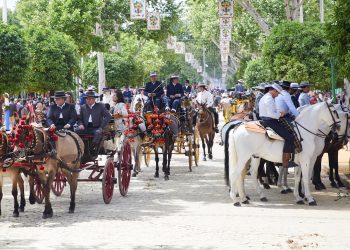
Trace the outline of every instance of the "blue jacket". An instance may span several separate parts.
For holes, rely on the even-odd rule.
[[[148,82],[145,87],[145,88],[144,92],[146,96],[147,95],[150,93],[155,93],[157,98],[161,98],[164,93],[163,86],[159,86],[161,85],[161,82],[157,81],[153,84],[152,82]]]
[[[183,85],[184,92],[189,93],[191,93],[192,88],[190,87],[192,86],[186,86],[188,87],[184,86]]]
[[[79,104],[82,105],[86,104],[86,94],[85,93],[81,93],[79,99]]]
[[[129,89],[128,91],[124,91],[123,94],[124,97],[128,98],[132,98],[132,96],[133,96],[131,91]]]
[[[184,94],[184,91],[182,85],[179,83],[175,85],[173,83],[169,83],[166,88],[167,89],[167,93],[166,94],[169,99],[171,95],[181,94],[181,98]],[[179,98],[180,97],[176,97],[175,99]]]

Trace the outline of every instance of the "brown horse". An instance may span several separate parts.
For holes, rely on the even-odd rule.
[[[205,144],[207,145],[208,151],[208,155],[209,159],[213,159],[212,153],[212,149],[214,141],[215,134],[215,130],[214,126],[215,122],[213,114],[209,111],[206,104],[200,104],[197,102],[198,109],[196,121],[196,128],[198,131],[201,138],[203,150],[203,160],[206,161],[206,155],[205,148],[206,150]]]
[[[12,182],[12,193],[14,200],[14,209],[13,214],[14,218],[19,216],[19,212],[24,212],[25,204],[26,204],[25,200],[24,191],[24,182],[22,177],[20,173],[20,169],[15,167],[5,167],[4,165],[0,165],[0,216],[1,214],[1,202],[3,195],[2,191],[3,183],[3,177],[10,177]],[[8,141],[8,137],[4,131],[0,131],[0,159],[4,160],[10,149]],[[17,194],[18,196],[17,183],[20,189],[21,200],[20,201],[20,206],[18,203]]]
[[[75,209],[75,195],[77,187],[77,181],[82,153],[84,150],[84,144],[80,137],[75,133],[71,132],[56,132],[52,130],[47,131],[42,128],[38,128],[21,121],[21,124],[15,129],[14,143],[15,147],[13,156],[15,161],[19,161],[27,163],[31,162],[32,166],[30,167],[34,169],[33,174],[37,175],[40,179],[45,199],[45,209],[43,213],[43,218],[49,218],[53,216],[53,212],[50,200],[50,196],[51,186],[58,171],[62,171],[66,177],[70,186],[71,198],[69,212],[73,213]],[[30,176],[29,180],[31,196],[33,196],[34,188],[33,176]]]

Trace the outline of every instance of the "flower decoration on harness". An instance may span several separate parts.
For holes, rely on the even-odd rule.
[[[22,118],[18,126],[13,127],[13,129],[10,135],[9,136],[9,143],[11,148],[13,148],[16,146],[21,149],[28,148],[32,147],[34,142],[34,137],[35,137],[33,128],[31,125],[27,124],[26,118]]]
[[[168,117],[167,119],[166,114],[151,114],[149,119],[150,123],[148,126],[148,128],[151,132],[152,136],[155,138],[159,138],[163,136],[164,132],[168,125],[172,123],[172,122]]]
[[[126,119],[124,134],[126,138],[127,137],[130,143],[134,141],[134,137],[136,137],[137,133],[137,129],[139,124],[143,123],[143,121],[140,117],[140,113],[138,112],[129,112],[128,110],[128,119]]]

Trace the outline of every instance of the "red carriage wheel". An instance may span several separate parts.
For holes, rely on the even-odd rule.
[[[43,189],[40,179],[38,176],[35,176],[34,179],[34,196],[36,200],[36,201],[38,204],[42,204],[43,200],[44,200],[44,196]]]
[[[111,202],[113,195],[115,180],[115,167],[113,159],[113,157],[109,157],[106,162],[105,165],[103,173],[102,184],[102,189],[103,199],[105,203],[105,204],[109,204]]]
[[[55,177],[51,186],[51,189],[53,193],[57,196],[60,196],[62,194],[65,184],[65,177],[62,172],[57,172],[56,176]]]
[[[130,143],[126,140],[125,140],[122,148],[120,153],[119,160],[118,176],[119,188],[120,193],[122,196],[126,196],[129,186],[131,175],[132,166],[131,161],[132,161],[131,152],[131,148]]]

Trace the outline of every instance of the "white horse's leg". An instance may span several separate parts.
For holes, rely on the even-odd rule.
[[[299,204],[304,204],[304,202],[302,198],[299,194],[299,190],[298,189],[301,178],[301,167],[296,167],[295,170],[295,180],[294,191],[294,195],[296,199],[296,203]]]
[[[263,191],[263,189],[260,185],[258,178],[257,179],[258,174],[258,170],[260,162],[260,158],[256,158],[252,157],[250,165],[251,166],[250,169],[251,177],[253,180],[253,182],[258,194],[259,194],[260,200],[265,202],[267,199]]]
[[[314,199],[311,194],[309,185],[311,172],[312,171],[311,166],[313,167],[314,166],[310,164],[310,160],[312,159],[307,159],[309,160],[303,161],[303,164],[301,164],[302,178],[305,190],[305,197],[310,205],[317,205],[315,200]]]
[[[282,178],[283,180],[282,176],[283,172],[283,167],[281,166],[279,166],[279,175],[277,185],[278,187],[282,187]]]

